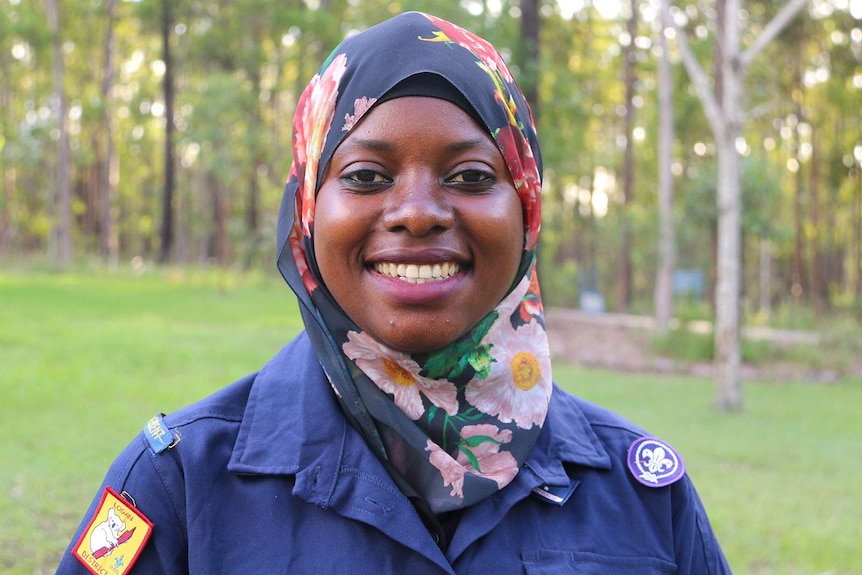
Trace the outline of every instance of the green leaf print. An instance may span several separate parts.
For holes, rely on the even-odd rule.
[[[472,452],[463,445],[459,446],[459,450],[464,454],[470,464],[476,471],[480,471],[479,464],[478,460]]]
[[[500,446],[501,442],[497,440],[492,437],[483,435],[476,435],[466,438],[464,438],[463,441],[469,447],[476,447],[482,444],[482,443],[491,442]]]
[[[487,370],[490,370],[490,362],[484,356],[489,356],[489,348],[480,344],[499,315],[498,311],[493,311],[486,316],[471,330],[469,334],[446,347],[430,354],[423,367],[423,371],[426,376],[433,379],[439,379],[444,378],[453,380],[460,376],[468,366],[472,366],[479,373],[477,366],[484,369],[487,361]],[[476,361],[476,365],[471,362],[471,358]]]

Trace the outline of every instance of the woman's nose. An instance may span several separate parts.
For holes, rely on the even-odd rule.
[[[389,191],[384,217],[384,224],[389,231],[397,231],[404,230],[417,237],[449,228],[453,225],[454,216],[448,193],[443,184],[434,178],[405,176],[397,179],[395,187]]]

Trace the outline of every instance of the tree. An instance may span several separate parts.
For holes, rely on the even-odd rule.
[[[673,274],[676,258],[676,243],[673,210],[673,200],[672,147],[674,139],[673,98],[673,82],[668,44],[664,30],[660,29],[658,36],[660,47],[657,82],[659,123],[658,138],[658,220],[659,230],[658,253],[658,265],[655,284],[654,299],[656,330],[661,333],[668,330],[673,311]]]
[[[712,90],[707,76],[690,47],[685,34],[675,25],[668,0],[662,0],[662,22],[673,31],[686,70],[695,87],[715,140],[718,160],[717,200],[718,222],[717,279],[715,294],[715,406],[722,411],[740,411],[743,404],[741,389],[740,302],[742,258],[741,242],[742,205],[739,157],[736,146],[745,121],[744,100],[744,77],[749,66],[759,53],[774,39],[805,5],[807,0],[789,0],[745,50],[741,49],[742,22],[741,17],[743,0],[727,0],[723,33],[719,39],[722,49],[721,76],[722,82],[720,99]]]
[[[107,28],[104,45],[103,66],[103,75],[101,89],[102,134],[105,148],[99,178],[100,194],[100,254],[109,261],[115,263],[118,256],[118,243],[113,214],[113,206],[117,195],[118,169],[118,161],[113,138],[113,130],[112,113],[110,105],[111,91],[113,86],[114,70],[113,62],[115,15],[117,0],[107,0],[106,8]]]
[[[58,156],[56,168],[56,202],[55,227],[53,235],[55,248],[54,258],[59,266],[64,267],[70,263],[72,255],[71,222],[71,189],[69,181],[70,163],[67,124],[67,106],[64,79],[63,49],[59,23],[58,0],[46,0],[46,10],[49,28],[52,36],[53,60],[54,99],[55,115],[57,119],[57,148]]]
[[[635,108],[634,104],[636,73],[635,67],[636,57],[635,39],[637,32],[637,0],[630,0],[630,12],[627,22],[627,34],[628,40],[623,49],[624,67],[625,112],[623,129],[625,140],[622,169],[622,203],[623,209],[620,234],[621,238],[617,284],[618,288],[616,307],[619,312],[627,311],[631,302],[632,270],[632,232],[629,213],[632,203],[634,171],[634,118]]]
[[[169,260],[174,237],[173,222],[174,218],[173,209],[175,176],[175,157],[174,134],[175,130],[174,109],[174,85],[173,76],[174,72],[171,51],[171,39],[174,22],[172,6],[174,0],[162,0],[161,28],[163,52],[163,59],[165,70],[163,79],[164,85],[165,111],[164,174],[160,236],[159,263],[165,263]]]
[[[522,81],[524,94],[532,110],[534,117],[538,122],[539,106],[538,88],[539,64],[539,30],[540,26],[539,9],[540,0],[522,0],[520,24],[521,32],[521,40],[523,47],[523,54],[524,70]]]

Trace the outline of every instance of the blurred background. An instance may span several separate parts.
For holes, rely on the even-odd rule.
[[[159,262],[271,267],[275,217],[290,160],[291,117],[297,96],[332,48],[344,37],[405,9],[429,10],[484,35],[502,51],[532,102],[542,143],[545,167],[543,269],[546,297],[552,305],[580,306],[585,292],[602,296],[592,303],[613,310],[652,313],[655,282],[660,263],[660,171],[671,170],[676,292],[711,301],[716,277],[718,152],[720,145],[672,34],[661,34],[656,1],[521,0],[397,2],[366,0],[238,0],[234,1],[4,0],[0,5],[0,251],[4,259],[51,259],[61,265],[99,259],[114,265]],[[734,140],[741,175],[742,305],[746,317],[810,326],[813,320],[837,311],[862,318],[862,114],[862,5],[859,0],[816,0],[806,3],[745,69],[740,133]],[[785,3],[753,0],[725,19],[722,1],[676,3],[671,16],[720,101],[723,82],[721,22],[737,25],[743,48],[758,36]],[[668,162],[659,155],[660,87],[670,90],[674,129]],[[668,79],[661,79],[662,54],[671,60]],[[664,51],[662,36],[672,36]]]
[[[862,452],[846,412],[862,400],[862,0],[771,1],[541,0],[380,1],[368,0],[0,0],[0,395],[3,425],[0,570],[21,573],[50,572],[112,457],[153,412],[176,408],[258,367],[300,327],[291,298],[275,276],[275,222],[291,156],[291,122],[298,95],[339,40],[404,10],[428,11],[481,34],[501,50],[531,103],[542,146],[545,174],[540,274],[556,358],[570,369],[614,368],[615,372],[560,371],[565,382],[685,443],[695,425],[734,444],[691,444],[707,476],[704,499],[724,502],[736,481],[750,485],[749,498],[779,491],[816,470],[824,480],[800,488],[779,513],[780,500],[718,513],[718,529],[738,573],[862,573],[850,556],[862,533],[858,520],[862,505],[849,483]],[[60,420],[93,436],[98,424],[82,414],[114,395],[113,432],[100,449],[75,444]],[[783,439],[801,436],[809,465],[789,466],[797,454]],[[650,390],[666,403],[667,413],[633,398]],[[698,415],[679,428],[678,414],[693,408]],[[827,515],[813,503],[825,497],[836,507]],[[59,519],[55,529],[40,526],[39,516]],[[645,382],[621,374],[659,373]],[[676,405],[661,389],[692,401]],[[79,403],[67,403],[73,388],[82,394]],[[584,389],[582,380],[611,382]],[[45,540],[31,549],[23,542]]]

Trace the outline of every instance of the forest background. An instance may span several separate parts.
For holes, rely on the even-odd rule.
[[[40,260],[60,268],[90,263],[140,268],[155,263],[271,268],[276,216],[290,157],[291,120],[297,96],[327,54],[343,37],[408,8],[433,12],[482,34],[502,50],[533,106],[543,147],[545,217],[540,257],[546,303],[557,306],[588,307],[653,315],[661,292],[676,291],[678,319],[712,318],[720,245],[717,202],[718,146],[708,117],[673,40],[666,50],[656,1],[520,0],[382,2],[373,0],[44,0],[2,0],[0,12],[0,261]],[[749,65],[745,79],[745,121],[734,145],[740,160],[742,202],[739,307],[744,323],[804,327],[862,317],[862,29],[862,0],[811,0]],[[676,3],[669,12],[718,95],[722,86],[722,28],[729,1]],[[755,39],[786,3],[755,0],[736,10],[743,45]],[[669,163],[660,158],[661,88],[671,95],[673,134]],[[669,168],[673,196],[661,196],[662,168]],[[658,281],[669,262],[677,272],[672,283]],[[670,56],[670,76],[662,79],[662,54]],[[672,258],[661,250],[670,225]]]
[[[80,438],[137,424],[156,410],[187,403],[265,360],[288,335],[271,313],[285,298],[284,287],[237,290],[228,307],[222,279],[273,274],[276,216],[290,160],[290,123],[297,97],[326,55],[344,36],[407,9],[430,11],[480,33],[501,49],[534,106],[545,164],[543,239],[540,251],[544,300],[549,307],[601,309],[656,318],[665,208],[670,207],[676,285],[673,315],[679,322],[712,318],[718,256],[718,144],[674,37],[663,51],[658,2],[651,0],[485,0],[481,1],[279,0],[0,0],[0,268],[24,268],[24,277],[7,273],[0,303],[0,388],[7,411],[1,460],[6,462],[0,508],[11,519],[0,532],[0,566],[29,573],[50,572],[105,467],[129,434],[108,432],[115,444],[80,450]],[[862,357],[862,0],[810,0],[749,65],[744,84],[746,120],[734,144],[742,169],[740,310],[745,327],[817,329],[845,358],[814,350],[821,367]],[[705,402],[700,384],[661,375],[642,386],[638,377],[575,373],[561,367],[555,374],[580,394],[611,405],[682,444],[731,557],[742,573],[857,573],[858,511],[853,505],[859,458],[853,458],[859,377],[836,385],[752,384],[745,418],[721,418],[695,409]],[[722,90],[720,26],[730,0],[675,2],[670,12],[717,94]],[[735,14],[749,46],[787,3],[751,0]],[[660,158],[661,89],[671,91],[674,132],[669,165]],[[219,278],[217,291],[152,281],[200,267]],[[98,403],[109,423],[96,418],[79,434],[80,414]],[[673,192],[670,204],[660,194],[663,167],[669,167]],[[615,359],[633,354],[616,340],[603,342]],[[667,342],[676,351],[698,340],[686,333]],[[580,338],[553,338],[575,347],[594,333],[578,327]],[[662,81],[662,54],[670,56],[670,81]],[[126,323],[124,314],[142,316],[142,323]],[[166,372],[176,379],[154,389]],[[130,401],[145,415],[129,416]],[[85,275],[91,283],[71,289]]]

